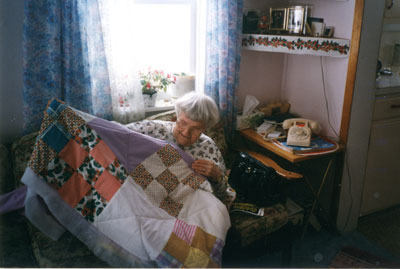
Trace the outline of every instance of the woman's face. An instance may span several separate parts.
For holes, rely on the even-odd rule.
[[[193,121],[186,116],[182,111],[179,116],[177,118],[176,124],[173,131],[174,138],[175,138],[179,145],[184,146],[189,146],[195,143],[203,132],[205,131],[205,125],[203,122],[199,121]]]

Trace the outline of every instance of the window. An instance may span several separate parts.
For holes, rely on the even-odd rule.
[[[204,1],[198,0],[122,0],[112,1],[102,0],[100,5],[106,48],[107,58],[116,79],[120,80],[149,67],[172,73],[177,72],[185,72],[196,73],[196,78],[197,85],[203,76],[199,71],[204,69],[204,54],[203,50],[205,42],[204,25],[202,24],[205,11]]]

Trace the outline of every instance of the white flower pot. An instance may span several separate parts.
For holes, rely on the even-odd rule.
[[[176,80],[175,84],[172,84],[172,90],[171,88],[173,98],[179,98],[186,94],[187,93],[195,90],[195,75],[188,75],[186,76],[176,76]]]
[[[149,94],[143,94],[144,103],[145,107],[154,107],[156,102],[157,97],[157,93],[154,93],[154,94],[150,96]]]

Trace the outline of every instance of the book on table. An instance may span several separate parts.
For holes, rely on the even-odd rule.
[[[319,136],[318,136],[311,138],[311,143],[309,147],[293,146],[287,145],[286,139],[285,141],[281,141],[277,140],[273,141],[274,144],[283,149],[294,154],[300,155],[303,154],[319,154],[331,152],[335,151],[338,147],[338,143],[328,138]]]

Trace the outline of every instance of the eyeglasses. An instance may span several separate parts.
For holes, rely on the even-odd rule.
[[[179,118],[176,122],[176,124],[178,128],[184,130],[182,129],[188,130],[189,133],[193,134],[197,134],[202,132],[206,129],[205,128],[204,126],[192,126],[184,120],[180,119]]]

